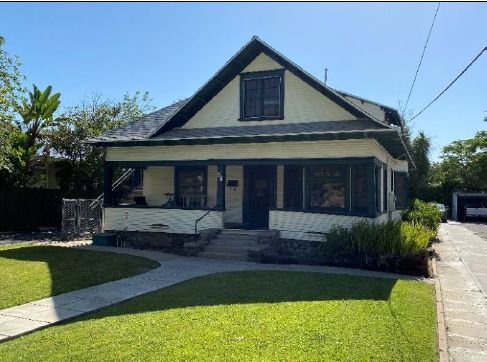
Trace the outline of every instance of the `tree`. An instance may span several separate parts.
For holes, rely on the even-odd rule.
[[[148,93],[137,92],[132,96],[126,93],[122,100],[116,102],[104,99],[99,95],[94,95],[90,98],[84,100],[78,105],[69,108],[61,115],[67,120],[50,133],[52,151],[62,158],[57,162],[58,178],[59,184],[64,194],[74,197],[95,197],[102,193],[104,149],[86,143],[87,139],[100,135],[109,130],[116,128],[141,117],[154,108]]]
[[[18,150],[16,147],[19,135],[13,124],[16,103],[26,89],[22,86],[23,77],[20,71],[20,62],[18,58],[10,56],[4,49],[5,39],[0,35],[0,184],[4,184],[14,170],[20,160]]]
[[[33,91],[29,93],[29,100],[23,98],[20,105],[17,106],[17,110],[22,118],[22,122],[18,122],[18,126],[24,132],[23,153],[22,157],[24,161],[26,175],[30,175],[31,171],[31,166],[33,159],[38,153],[42,146],[47,146],[47,140],[46,138],[48,129],[58,126],[64,120],[61,118],[54,118],[54,114],[60,105],[60,93],[51,94],[52,90],[52,86],[48,86],[44,91],[40,90],[33,84]],[[48,153],[48,148],[43,152]]]
[[[414,199],[418,198],[423,200],[427,200],[430,198],[429,187],[431,168],[429,157],[431,142],[430,138],[426,136],[424,132],[420,131],[418,135],[413,140],[411,143],[411,156],[416,166],[410,170],[410,180],[409,184],[410,198]]]
[[[444,147],[440,156],[441,162],[434,164],[432,170],[432,187],[437,189],[445,203],[449,203],[452,193],[456,191],[487,191],[487,150],[487,131],[479,131],[473,138],[469,139],[455,141]]]

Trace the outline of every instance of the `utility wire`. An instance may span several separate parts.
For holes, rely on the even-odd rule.
[[[469,64],[443,91],[430,102],[418,113],[413,117],[409,120],[411,121],[413,120],[421,114],[439,98],[460,78],[480,57],[483,53],[487,51],[487,46],[480,51],[480,52]]]
[[[438,2],[438,5],[435,12],[431,26],[429,30],[427,38],[421,55],[419,63],[417,67],[413,81],[411,85],[407,99],[407,100],[403,109],[402,116],[404,118],[405,113],[415,84],[420,68],[422,64],[423,59],[426,49],[428,45],[429,41],[435,22],[440,6],[440,2]]]

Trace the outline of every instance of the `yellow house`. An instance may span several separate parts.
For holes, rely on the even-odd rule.
[[[191,97],[164,108],[89,141],[106,148],[104,210],[104,230],[162,234],[166,237],[198,234],[207,229],[246,229],[271,230],[283,240],[320,240],[333,225],[349,226],[362,219],[380,222],[400,218],[400,210],[406,206],[406,187],[409,155],[397,130],[401,120],[396,110],[378,103],[330,88],[298,66],[257,37],[253,38]],[[114,168],[142,170],[141,186],[135,202],[120,202],[110,187]]]

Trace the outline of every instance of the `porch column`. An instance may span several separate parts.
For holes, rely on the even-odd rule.
[[[226,174],[226,166],[224,165],[219,164],[218,167],[217,188],[217,198],[216,207],[219,209],[224,209],[225,207],[225,196]]]
[[[105,162],[104,169],[104,194],[103,205],[111,205],[112,203],[112,194],[113,172],[113,166],[107,165]]]

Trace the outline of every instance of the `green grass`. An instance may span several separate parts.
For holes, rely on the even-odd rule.
[[[202,360],[221,361],[275,360],[298,361],[334,361],[338,360],[359,361],[437,361],[434,299],[433,286],[422,282],[332,275],[312,273],[256,271],[219,274],[195,279],[145,295],[65,324],[51,327],[17,339],[0,344],[0,360],[73,360],[78,361],[135,360],[198,361]]]
[[[0,309],[9,307],[67,292],[141,273],[159,266],[158,263],[144,258],[112,253],[81,250],[59,247],[28,244],[17,244],[15,245],[0,246]]]

